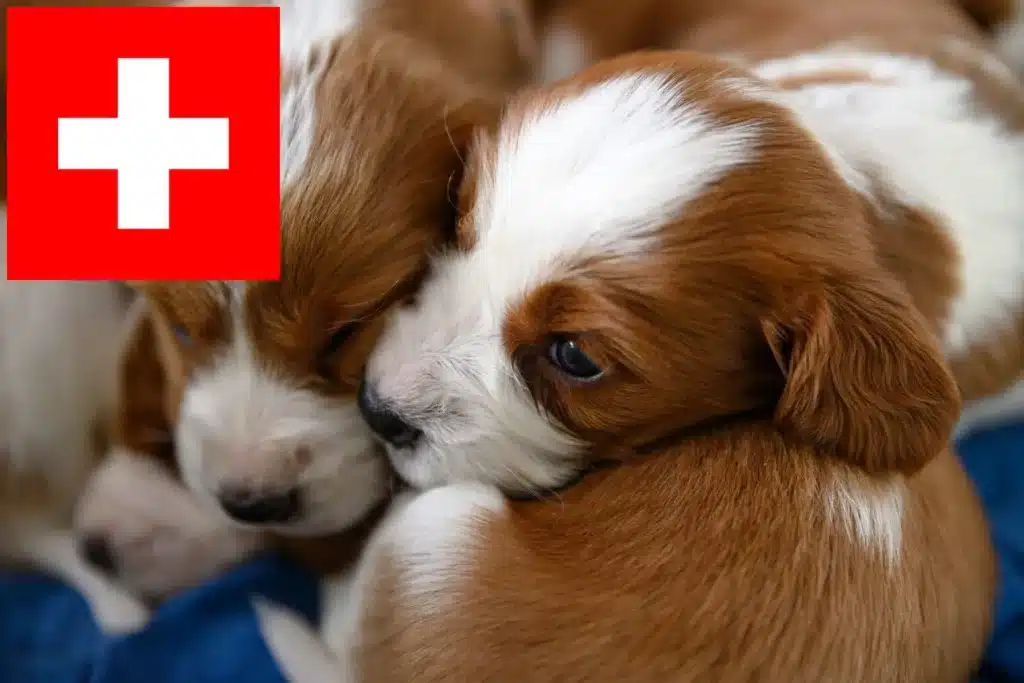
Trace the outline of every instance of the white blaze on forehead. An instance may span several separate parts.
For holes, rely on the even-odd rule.
[[[321,81],[327,63],[326,54],[316,54],[316,48],[352,30],[357,23],[362,7],[362,0],[280,0],[281,16],[280,48],[283,76],[286,84],[281,93],[280,174],[282,188],[300,176],[311,149],[315,131],[316,115],[316,90]]]
[[[473,253],[489,263],[480,263],[493,294],[508,302],[550,276],[551,270],[591,255],[636,254],[652,247],[659,227],[679,215],[685,205],[728,171],[750,160],[756,152],[757,132],[753,125],[722,125],[697,104],[685,101],[680,83],[665,75],[652,73],[621,76],[592,87],[582,93],[529,113],[521,125],[505,126],[500,135],[496,166],[484,172],[473,219],[479,238]]]

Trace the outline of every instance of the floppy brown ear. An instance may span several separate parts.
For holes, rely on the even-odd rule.
[[[826,448],[869,472],[916,472],[948,443],[961,408],[960,394],[951,373],[923,317],[913,308],[904,292],[895,285],[875,280],[863,280],[850,284],[845,283],[798,299],[787,313],[763,321],[763,328],[772,351],[786,375],[785,387],[776,408],[775,419],[785,430]]]
[[[148,453],[172,465],[171,437],[180,393],[169,375],[172,370],[166,352],[166,344],[163,339],[156,314],[145,300],[141,298],[134,302],[130,313],[129,328],[121,349],[115,411],[114,441],[134,452]]]

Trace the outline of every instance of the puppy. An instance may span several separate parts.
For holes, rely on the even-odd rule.
[[[499,130],[476,144],[463,187],[457,248],[438,258],[413,307],[397,311],[371,354],[359,403],[400,475],[416,488],[438,487],[397,507],[375,535],[325,628],[325,638],[342,657],[333,663],[287,614],[261,606],[267,641],[294,680],[687,681],[965,681],[980,655],[989,629],[994,582],[992,553],[979,503],[947,445],[961,404],[945,354],[955,361],[959,383],[978,394],[1009,385],[1020,373],[1012,352],[1021,296],[1023,154],[1014,119],[1020,86],[987,58],[983,40],[945,4],[918,2],[904,15],[885,2],[853,2],[841,30],[834,4],[792,1],[756,10],[751,2],[710,4],[689,19],[687,40],[730,59],[680,52],[625,56],[514,103]],[[1011,359],[991,373],[973,373],[979,358],[1004,356]],[[542,495],[606,465],[544,500],[507,502],[502,496]],[[878,37],[877,47],[837,45],[844,35]]]
[[[497,120],[508,82],[521,72],[520,21],[497,16],[511,3],[446,2],[449,26],[414,21],[429,14],[423,3],[400,0],[367,4],[337,0],[320,3],[282,3],[282,279],[278,282],[134,282],[147,301],[149,315],[125,361],[148,368],[125,371],[123,428],[119,451],[97,475],[77,514],[79,534],[95,547],[104,546],[106,568],[140,592],[159,597],[193,583],[267,545],[266,531],[306,563],[326,572],[347,564],[347,545],[329,537],[357,526],[390,494],[390,470],[355,404],[363,366],[388,310],[403,301],[418,285],[430,256],[454,231],[453,197],[473,130]],[[435,34],[457,28],[476,34],[469,45],[433,50]],[[159,443],[173,444],[175,453],[160,465]],[[180,555],[190,559],[177,570],[166,558]],[[461,65],[479,53],[472,69]]]
[[[807,0],[789,0],[763,7],[749,0],[694,7],[686,21],[685,42],[704,51],[724,53],[763,80],[764,99],[781,102],[827,152],[863,204],[860,210],[879,263],[901,282],[940,339],[965,399],[991,397],[1020,380],[1024,365],[1024,200],[1014,189],[1024,184],[1024,97],[1019,83],[983,50],[985,42],[952,6],[932,0],[915,0],[905,12],[877,2],[854,2],[840,23],[835,4],[822,9]],[[501,244],[521,253],[522,270],[512,268],[504,288],[466,285],[474,278],[502,278],[511,265],[495,263],[456,278],[446,256],[420,299],[432,318],[406,329],[405,319],[421,321],[426,314],[399,313],[368,365],[364,408],[378,432],[398,434],[388,446],[393,465],[412,485],[425,487],[454,478],[480,478],[509,488],[517,477],[542,488],[564,484],[563,476],[551,468],[549,454],[576,450],[558,411],[537,422],[534,396],[521,390],[522,375],[513,364],[485,371],[486,361],[501,358],[502,313],[530,282],[543,279],[551,264],[567,260],[562,251],[599,252],[609,240],[616,249],[631,249],[653,219],[626,217],[620,235],[590,234],[602,214],[577,219],[566,207],[589,206],[588,197],[610,195],[611,189],[596,185],[604,180],[631,193],[664,187],[653,181],[625,183],[610,171],[579,182],[563,168],[548,205],[522,190],[507,203],[535,207],[538,215],[520,219],[543,232],[520,238],[538,245],[532,262],[521,244]],[[685,409],[696,420],[739,411],[776,379],[749,373],[719,387],[714,377],[739,371],[752,350],[748,339],[723,337],[735,326],[736,293],[721,280],[687,283],[689,299],[708,301],[701,310],[650,318],[667,338],[684,338],[701,364],[689,369],[683,399],[648,399],[668,410]],[[792,258],[773,244],[770,222],[763,243],[721,242],[743,253],[755,248],[779,254],[780,268]],[[675,186],[648,201],[660,211],[675,212]],[[580,425],[604,424],[602,415],[615,406],[602,403],[600,414],[587,413]],[[847,36],[877,36],[858,47],[838,44]],[[617,206],[649,208],[630,193]],[[651,395],[650,387],[642,382],[631,388],[632,397]],[[568,145],[566,168],[577,168],[577,149]],[[620,163],[610,151],[602,158],[610,169]],[[578,234],[567,227],[549,228],[570,220],[579,223]],[[662,177],[674,178],[675,169],[668,160]],[[579,198],[562,196],[564,188],[579,189]],[[475,293],[487,292],[494,300],[483,303]],[[550,206],[556,217],[543,216],[542,206]],[[550,160],[537,168],[557,168]],[[736,54],[741,45],[751,58]]]
[[[195,496],[182,485],[173,446],[173,427],[177,419],[185,377],[166,326],[158,324],[146,299],[139,299],[131,330],[120,352],[109,450],[102,464],[91,477],[75,508],[74,527],[81,555],[92,566],[148,602],[158,602],[179,591],[198,584],[270,545],[264,535],[229,524],[222,516],[199,504]]]
[[[0,563],[25,565],[48,572],[78,590],[87,601],[100,627],[111,634],[140,628],[149,616],[143,604],[79,558],[71,530],[71,510],[90,472],[101,459],[114,392],[111,379],[131,300],[121,286],[108,282],[8,282],[5,271],[0,287],[0,362],[3,371],[0,386]],[[0,210],[6,246],[6,206]]]

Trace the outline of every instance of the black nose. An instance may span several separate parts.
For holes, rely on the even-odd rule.
[[[113,553],[109,544],[103,536],[90,534],[79,541],[79,552],[86,562],[96,568],[108,574],[114,574],[116,569],[116,563]]]
[[[358,404],[362,414],[369,427],[381,438],[396,447],[410,447],[414,445],[422,434],[421,430],[408,423],[399,415],[383,403],[364,378],[359,391]]]
[[[300,516],[302,505],[299,489],[294,488],[283,493],[271,493],[243,488],[228,487],[221,490],[218,496],[219,502],[226,513],[235,520],[249,524],[278,524],[291,522]]]

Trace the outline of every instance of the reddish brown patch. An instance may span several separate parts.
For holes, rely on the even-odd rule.
[[[400,579],[407,560],[387,555],[368,572],[375,578],[362,628],[358,667],[363,681],[619,682],[624,681],[758,681],[769,683],[804,681],[903,683],[910,681],[962,683],[975,667],[989,631],[995,583],[994,559],[979,501],[948,449],[906,484],[900,558],[889,567],[881,546],[858,541],[847,519],[828,506],[838,482],[867,497],[884,490],[878,483],[823,457],[816,448],[795,446],[766,423],[738,424],[682,442],[651,457],[594,473],[553,500],[510,503],[506,517],[481,516],[440,595],[412,596]]]
[[[957,2],[970,17],[982,28],[989,31],[999,25],[1014,19],[1016,15],[1017,7],[1015,0],[957,0]]]
[[[904,50],[904,46],[936,44],[939,40],[958,39],[978,46],[987,44],[986,38],[976,26],[966,19],[961,8],[954,3],[941,0],[852,0],[823,3],[818,0],[724,0],[712,3],[695,0],[675,0],[674,33],[664,46],[721,54],[738,54],[753,61],[790,56],[798,53],[820,49],[830,44],[868,39],[883,50],[898,54],[915,54]]]
[[[892,81],[875,79],[869,73],[853,69],[824,69],[819,72],[795,75],[775,79],[772,83],[784,89],[798,89],[809,86],[837,84],[870,83],[872,82],[882,84]]]
[[[139,313],[122,352],[118,381],[118,398],[112,435],[112,441],[134,453],[156,458],[173,469],[177,469],[173,449],[173,425],[177,418],[185,376],[181,366],[181,359],[160,328],[165,325],[151,309]]]
[[[479,86],[502,95],[526,83],[532,73],[536,56],[536,41],[531,0],[433,0],[427,3],[420,0],[387,0],[374,5],[366,23],[411,37],[437,54],[454,68]]]

